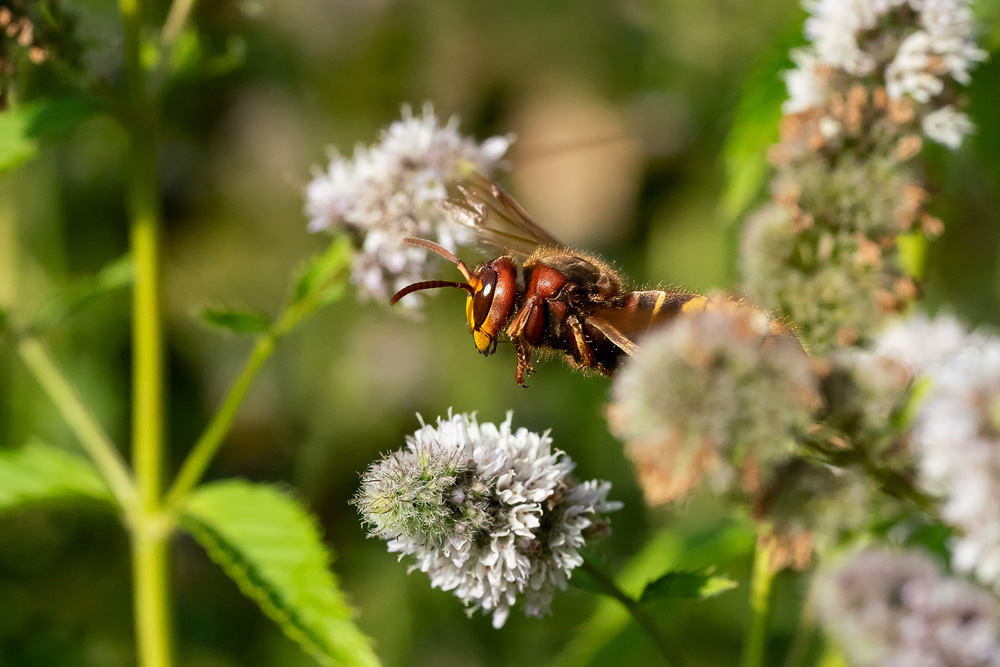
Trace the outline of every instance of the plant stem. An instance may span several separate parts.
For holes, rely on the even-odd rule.
[[[174,483],[167,495],[166,502],[168,506],[178,503],[194,488],[201,479],[221,445],[235,418],[241,404],[264,363],[273,353],[278,337],[275,333],[267,333],[259,336],[244,368],[231,387],[222,404],[184,462]]]
[[[132,527],[133,579],[134,612],[140,664],[144,667],[171,667],[172,660],[169,576],[170,539],[173,527],[172,522],[162,515],[140,513]]]
[[[620,602],[626,609],[659,650],[666,664],[675,667],[680,667],[680,661],[673,653],[662,632],[648,612],[639,602],[619,588],[615,581],[605,572],[588,560],[584,560],[581,569],[589,575],[607,594]]]
[[[816,585],[816,576],[811,576],[805,598],[803,602],[798,625],[783,667],[800,667],[805,663],[815,638],[817,627],[816,617],[813,607]]]
[[[301,321],[320,306],[314,295],[290,305],[273,325],[269,331],[258,336],[253,349],[240,374],[231,386],[221,405],[183,463],[175,481],[166,496],[167,507],[176,506],[199,483],[215,456],[231,426],[246,395],[253,384],[262,366],[273,353],[278,342]],[[330,277],[332,281],[344,279],[344,273]]]
[[[774,573],[771,569],[770,562],[773,544],[762,530],[758,537],[754,558],[751,582],[750,599],[751,618],[748,627],[743,657],[741,661],[742,667],[762,667],[765,663],[765,659]]]
[[[130,100],[129,111],[130,147],[127,188],[130,223],[130,243],[134,272],[132,335],[134,348],[132,429],[134,464],[139,485],[141,502],[147,510],[154,510],[159,502],[162,475],[163,415],[163,377],[159,234],[160,222],[158,180],[156,161],[155,115],[146,80],[139,58],[141,15],[139,0],[119,0],[125,31],[125,50]]]
[[[162,488],[164,401],[162,318],[160,275],[160,195],[156,159],[157,111],[140,57],[142,22],[141,0],[118,0],[123,23],[127,103],[126,123],[130,133],[128,171],[126,184],[130,225],[130,247],[134,269],[132,336],[133,352],[132,451],[138,489],[139,507],[130,524],[133,549],[133,577],[138,660],[141,667],[168,667],[172,665],[169,581],[169,547],[173,524],[164,519],[160,509]]]
[[[30,336],[19,338],[17,345],[20,356],[53,402],[103,476],[119,505],[128,513],[135,505],[137,494],[131,475],[117,448],[105,432],[94,416],[90,413],[64,375],[55,364],[50,354],[40,341]]]
[[[163,53],[162,57],[169,60],[171,50],[179,35],[187,19],[194,7],[197,0],[173,0],[163,27],[161,31],[160,42]]]

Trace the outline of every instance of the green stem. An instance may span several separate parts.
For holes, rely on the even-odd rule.
[[[758,536],[753,565],[750,595],[750,604],[751,616],[741,664],[742,667],[763,667],[765,660],[774,574],[770,565],[773,546],[763,532]]]
[[[264,363],[273,353],[278,341],[320,305],[315,300],[315,295],[301,301],[292,303],[268,332],[260,335],[242,371],[230,388],[223,402],[183,463],[177,477],[166,496],[166,506],[176,506],[199,483],[221,446],[236,416],[241,405]],[[330,280],[343,279],[339,273]]]
[[[96,419],[88,410],[74,389],[55,364],[48,350],[35,338],[26,336],[19,339],[17,346],[20,356],[53,402],[103,476],[119,505],[128,512],[134,507],[137,495],[131,475],[117,448],[107,435]]]
[[[171,50],[179,35],[188,17],[196,4],[196,0],[174,0],[169,10],[168,14],[161,32],[160,43],[163,50],[163,58],[169,59]]]
[[[812,576],[810,580],[807,593],[803,602],[798,625],[783,667],[800,667],[804,665],[814,642],[817,628],[817,622],[813,606],[813,599],[815,595],[816,583],[816,577]]]
[[[232,424],[245,397],[264,363],[273,353],[278,337],[275,333],[267,333],[259,337],[241,373],[234,382],[220,407],[184,462],[176,479],[167,496],[167,506],[177,504],[194,488],[201,479],[221,445]]]
[[[139,60],[139,46],[141,19],[139,0],[119,0],[125,29],[126,63],[130,100],[128,121],[131,133],[127,188],[130,223],[130,245],[134,269],[132,338],[134,345],[132,426],[134,464],[139,485],[141,502],[148,511],[156,509],[161,493],[163,433],[163,376],[159,238],[160,220],[154,108],[147,87],[146,77]]]
[[[138,488],[139,507],[131,522],[136,633],[139,664],[143,667],[168,667],[172,665],[169,581],[169,542],[173,525],[162,518],[161,505],[163,456],[164,392],[160,244],[160,192],[156,162],[157,144],[157,111],[140,57],[142,22],[141,0],[118,0],[123,23],[127,101],[127,125],[130,133],[128,171],[126,184],[130,225],[130,247],[134,269],[132,334],[133,352],[132,450]]]
[[[660,652],[667,666],[680,667],[681,663],[674,654],[665,638],[646,608],[632,597],[619,588],[613,578],[588,560],[584,560],[581,569],[589,575],[602,589],[606,594],[617,600],[623,605],[643,631],[644,631]]]
[[[143,513],[137,516],[133,528],[132,550],[133,556],[133,589],[135,622],[140,663],[144,667],[171,667],[172,661],[169,574],[170,538],[173,526],[170,520],[161,515]]]

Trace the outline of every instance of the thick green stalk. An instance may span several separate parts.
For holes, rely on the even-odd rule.
[[[773,547],[766,534],[762,531],[758,537],[753,566],[750,595],[751,618],[748,627],[743,656],[741,662],[742,667],[764,667],[766,654],[768,626],[769,625],[774,574],[770,563]]]
[[[141,513],[136,515],[132,528],[133,588],[137,642],[141,667],[170,667],[173,663],[171,636],[172,624],[170,613],[171,603],[169,587],[170,541],[174,523],[165,515]]]
[[[18,351],[24,362],[60,412],[107,483],[119,505],[127,512],[131,511],[136,502],[136,490],[129,471],[118,450],[96,419],[88,410],[76,392],[55,364],[50,354],[39,340],[26,335],[18,340]]]
[[[606,594],[619,601],[625,608],[658,649],[665,663],[670,667],[680,667],[680,663],[660,630],[646,608],[641,605],[638,601],[623,591],[609,575],[589,561],[585,559],[580,569],[590,576],[593,581],[601,587]]]
[[[141,667],[172,667],[169,580],[169,561],[172,524],[162,518],[161,507],[163,453],[164,393],[160,243],[160,199],[156,158],[156,109],[140,57],[142,14],[140,0],[119,0],[124,33],[129,159],[126,184],[130,225],[130,244],[134,270],[132,337],[133,346],[132,449],[140,504],[131,521],[135,618],[138,657]]]

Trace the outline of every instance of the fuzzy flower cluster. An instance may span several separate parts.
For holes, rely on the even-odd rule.
[[[918,414],[915,433],[922,479],[929,489],[946,497],[941,509],[943,519],[960,530],[953,547],[953,564],[957,569],[973,572],[979,579],[1000,589],[1000,339],[992,338],[959,348],[939,364],[931,376],[931,393]]]
[[[971,120],[956,107],[956,86],[970,83],[970,70],[986,58],[986,53],[977,47],[973,36],[974,22],[969,0],[814,0],[806,5],[811,14],[804,31],[812,46],[792,53],[796,69],[785,74],[790,96],[785,106],[786,113],[792,114],[825,107],[829,112],[831,100],[846,80],[860,80],[873,77],[884,83],[884,90],[890,100],[906,100],[914,105],[914,119],[927,138],[955,149],[972,129]],[[827,112],[821,124],[828,135],[837,133],[842,120]]]
[[[432,240],[454,252],[458,246],[471,242],[471,230],[452,220],[439,205],[448,198],[447,186],[476,171],[488,174],[499,166],[512,141],[511,137],[491,137],[481,144],[459,133],[456,116],[441,126],[431,104],[426,104],[421,116],[414,116],[408,106],[403,108],[403,117],[384,130],[379,142],[370,147],[358,146],[350,159],[335,153],[326,171],[316,175],[306,188],[306,210],[311,231],[346,230],[355,238],[359,248],[353,267],[352,279],[363,297],[384,299],[402,287],[425,278],[432,256],[424,249],[403,244],[404,237],[418,237]],[[421,303],[418,297],[406,300],[411,306]]]
[[[595,481],[579,482],[570,475],[575,465],[562,451],[552,449],[552,438],[523,429],[512,430],[512,413],[501,424],[478,423],[474,415],[450,415],[433,426],[426,424],[407,440],[407,447],[384,458],[365,473],[355,502],[372,535],[388,540],[389,551],[413,558],[413,567],[429,574],[432,586],[451,591],[468,606],[470,614],[479,609],[492,614],[493,627],[501,628],[518,597],[523,595],[526,615],[539,617],[548,613],[555,589],[565,589],[572,571],[584,561],[579,551],[589,539],[608,535],[611,526],[604,515],[621,507],[620,503],[607,500],[610,483]]]
[[[823,625],[838,641],[852,665],[863,667],[993,667],[1000,665],[1000,647],[996,627],[996,602],[993,597],[961,580],[943,575],[929,558],[920,553],[898,553],[882,550],[868,550],[856,555],[837,569],[821,573],[817,591],[817,608]]]
[[[815,0],[806,5],[811,15],[804,28],[811,45],[792,54],[798,68],[785,74],[789,92],[778,143],[769,155],[778,172],[772,182],[772,201],[749,218],[745,227],[741,257],[745,293],[794,322],[808,350],[822,356],[836,347],[869,342],[888,320],[906,309],[919,293],[897,241],[903,234],[939,235],[944,224],[926,210],[929,198],[912,163],[928,139],[956,149],[972,125],[959,108],[958,85],[969,83],[971,67],[986,57],[973,40],[973,22],[968,0]]]
[[[615,379],[610,420],[613,431],[627,443],[627,452],[634,462],[647,499],[652,505],[682,497],[706,479],[717,490],[723,490],[736,480],[750,493],[766,483],[774,467],[793,452],[796,436],[807,430],[817,405],[817,382],[807,356],[795,337],[783,332],[766,312],[718,299],[709,302],[706,310],[678,319],[645,337],[637,354]]]

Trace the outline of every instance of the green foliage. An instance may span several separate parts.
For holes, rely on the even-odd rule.
[[[301,270],[295,284],[291,304],[298,305],[311,300],[317,308],[331,303],[342,295],[350,269],[353,253],[349,239],[337,236],[326,250],[310,259]]]
[[[240,481],[226,481],[206,485],[193,492],[182,509],[181,522],[205,548],[210,556],[285,632],[324,665],[379,665],[367,639],[352,621],[352,613],[329,567],[330,556],[322,542],[314,518],[295,501],[273,487]]]
[[[4,111],[0,115],[0,173],[15,167],[35,157],[43,148],[69,136],[81,122],[97,112],[97,106],[80,98],[55,98],[44,100]]]
[[[983,27],[982,33],[979,40],[982,47],[988,51],[993,52],[1000,48],[1000,0],[977,0],[973,5],[973,9],[976,15],[977,22]]]
[[[79,281],[42,303],[32,321],[33,328],[45,329],[50,328],[95,300],[131,285],[133,280],[133,269],[130,255],[125,255],[106,265],[94,275]]]
[[[9,316],[7,310],[1,307],[0,308],[0,334],[3,334],[7,329],[9,321]]]
[[[249,334],[266,332],[271,327],[271,320],[265,313],[252,309],[228,307],[208,307],[202,310],[198,315],[201,321],[210,326],[236,334]]]
[[[737,587],[738,582],[723,576],[717,576],[704,571],[677,570],[668,572],[647,584],[640,597],[641,603],[665,598],[706,599]]]
[[[97,500],[111,502],[112,498],[107,487],[94,469],[85,459],[39,441],[34,441],[20,448],[0,450],[0,513],[28,504],[75,498]]]
[[[780,73],[794,66],[788,55],[791,49],[804,43],[801,15],[796,15],[790,27],[758,61],[744,84],[742,97],[735,111],[732,125],[723,150],[725,173],[721,207],[726,219],[735,223],[755,200],[769,172],[766,149],[777,141],[781,107],[787,96],[785,85]]]
[[[170,56],[169,67],[174,76],[180,78],[197,78],[219,76],[234,71],[243,64],[246,58],[246,43],[242,37],[231,35],[226,40],[222,53],[212,53],[196,29],[186,28],[179,33]]]

